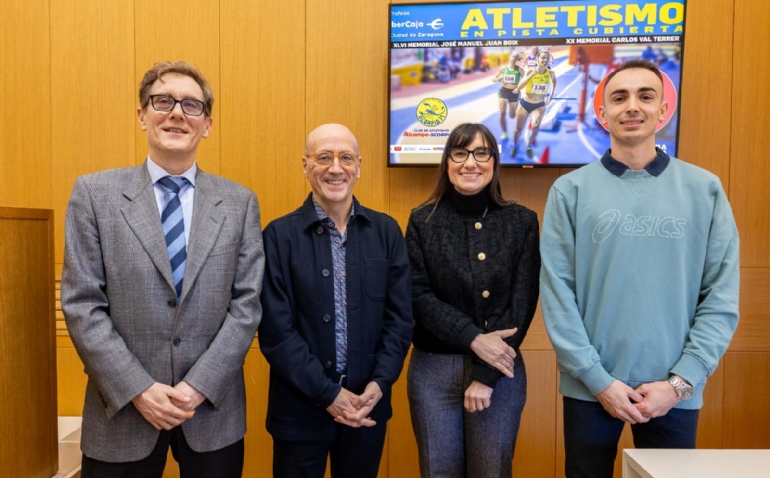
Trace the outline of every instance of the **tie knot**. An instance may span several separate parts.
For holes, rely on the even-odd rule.
[[[182,187],[187,183],[187,179],[183,177],[175,176],[166,176],[158,180],[158,181],[162,186],[170,192],[178,195]]]

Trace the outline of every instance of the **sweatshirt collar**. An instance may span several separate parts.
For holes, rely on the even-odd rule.
[[[661,150],[660,148],[656,147],[656,156],[652,162],[647,165],[644,169],[650,174],[657,177],[666,169],[670,161],[669,155]],[[618,177],[621,177],[624,173],[630,169],[627,165],[614,159],[611,155],[611,149],[608,149],[601,159],[601,163],[609,172]]]

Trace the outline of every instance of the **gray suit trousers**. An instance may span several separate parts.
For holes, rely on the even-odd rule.
[[[511,477],[513,456],[522,413],[526,398],[526,372],[521,352],[515,359],[514,378],[503,377],[497,383],[491,396],[491,407],[480,412],[468,413],[463,406],[465,390],[470,386],[474,363],[471,355],[433,354],[413,349],[407,377],[407,391],[413,427],[417,442],[419,454],[420,473],[423,478],[486,478]]]

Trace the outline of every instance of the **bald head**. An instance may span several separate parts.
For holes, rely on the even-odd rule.
[[[302,160],[304,172],[312,188],[315,201],[332,217],[336,224],[342,224],[346,222],[351,210],[353,197],[353,189],[357,180],[360,176],[361,157],[358,152],[358,144],[356,138],[348,128],[339,124],[325,124],[311,131],[306,140],[305,155]]]
[[[359,151],[357,140],[351,131],[346,126],[339,124],[332,123],[322,125],[316,128],[307,136],[305,148],[305,154],[314,154],[321,144],[344,144],[352,147],[354,152],[358,155]]]

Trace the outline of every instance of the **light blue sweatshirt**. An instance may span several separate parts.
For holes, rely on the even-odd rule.
[[[540,279],[541,301],[546,329],[559,360],[560,391],[564,396],[591,401],[616,378],[634,389],[643,383],[669,379],[670,374],[677,374],[695,386],[692,399],[678,403],[677,408],[700,409],[706,378],[714,372],[732,337],[738,322],[739,262],[739,239],[733,215],[718,177],[708,172],[658,151],[658,158],[642,171],[632,171],[609,156],[559,178],[550,191],[544,217],[541,241],[542,266]]]

